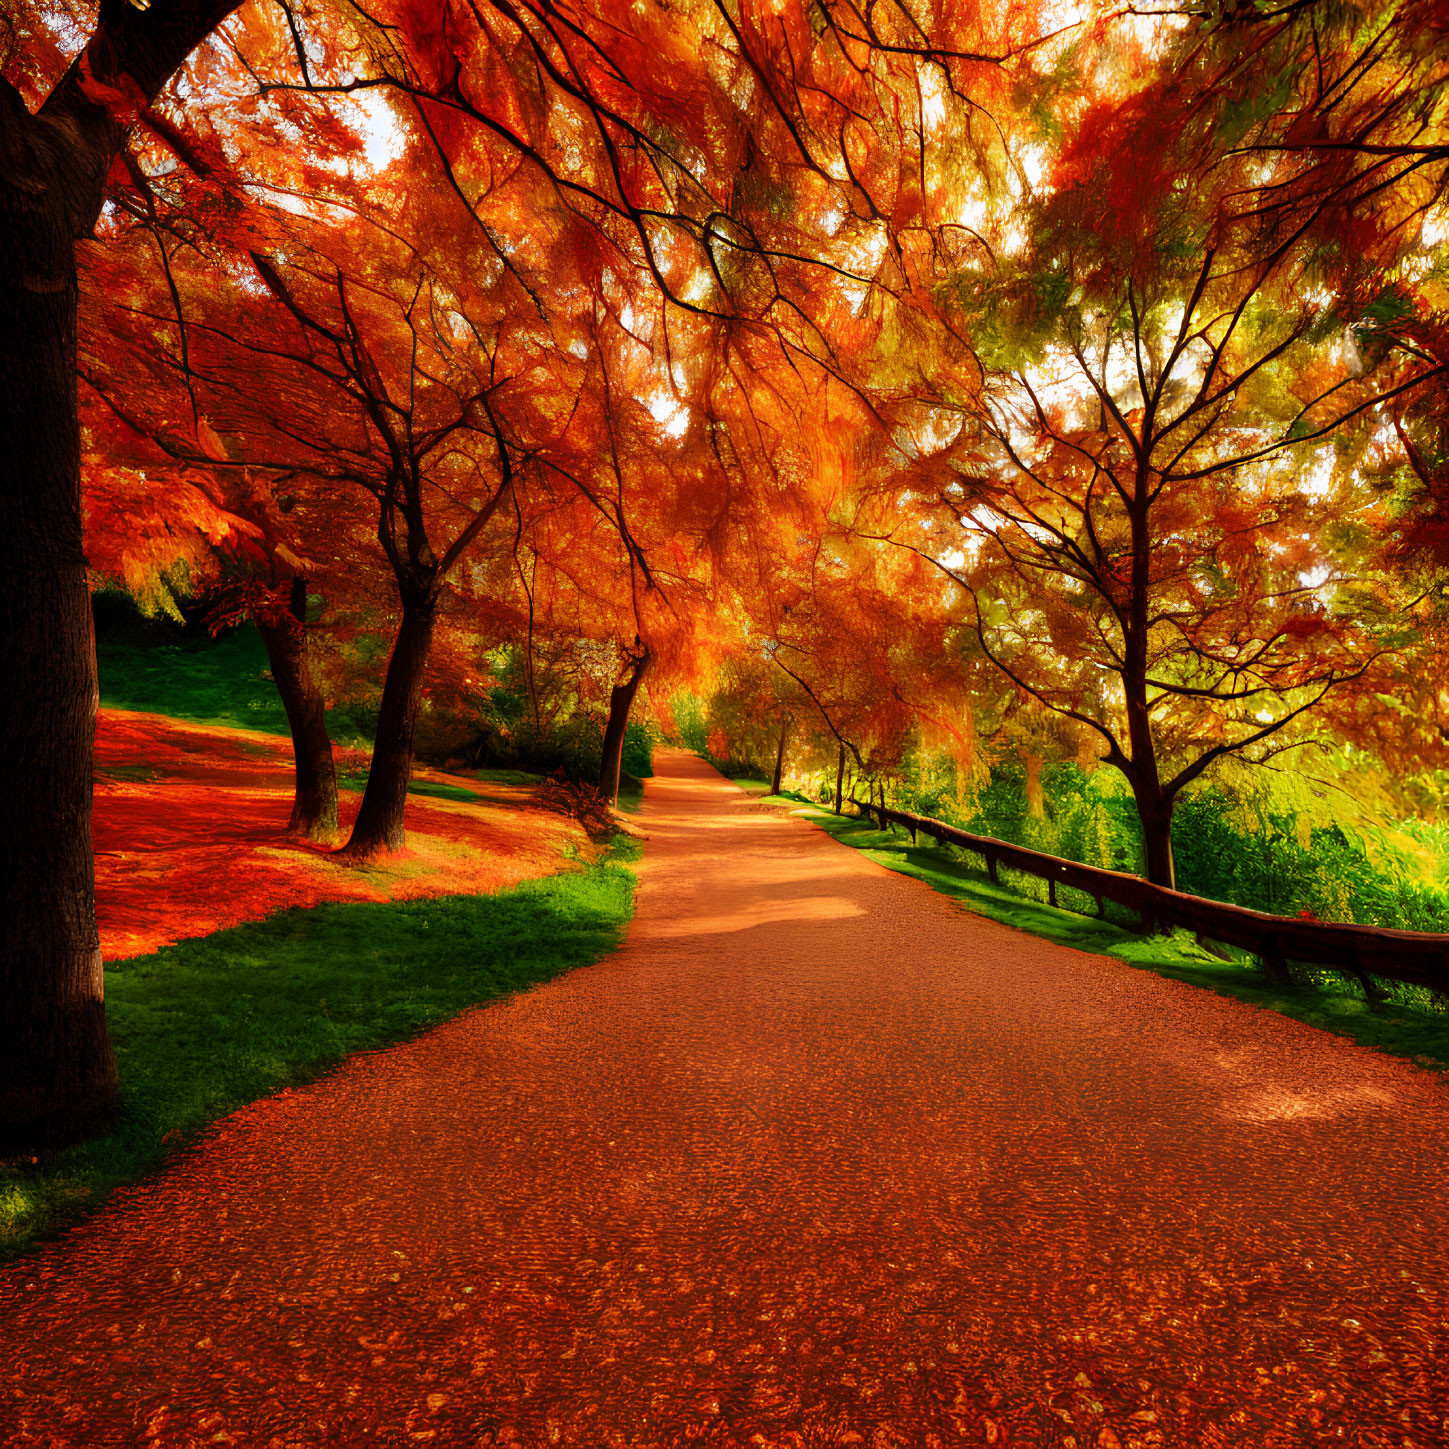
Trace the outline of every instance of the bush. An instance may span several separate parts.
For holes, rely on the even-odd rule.
[[[577,709],[535,735],[527,700],[508,682],[492,687],[471,724],[471,739],[465,752],[471,763],[480,768],[513,768],[544,775],[565,774],[570,780],[596,782],[599,778],[605,720],[597,713]],[[640,779],[651,777],[655,732],[647,723],[632,718],[626,730],[621,763],[623,772]]]
[[[1335,823],[1317,824],[1292,805],[1293,795],[1267,780],[1259,787],[1232,789],[1210,782],[1182,796],[1175,813],[1173,838],[1179,890],[1281,916],[1311,912],[1313,918],[1433,932],[1449,932],[1449,891],[1425,864],[1445,856],[1445,832],[1411,821],[1395,831],[1352,832]],[[1046,765],[1042,771],[1045,818],[1028,815],[1023,765],[1012,757],[992,765],[988,777],[962,799],[956,790],[954,766],[911,757],[891,793],[899,807],[935,817],[974,833],[1001,839],[1100,868],[1140,873],[1142,858],[1141,833],[1133,799],[1119,775],[1109,768],[1087,772],[1071,762]]]

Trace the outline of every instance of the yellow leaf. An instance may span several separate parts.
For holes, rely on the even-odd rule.
[[[276,557],[283,563],[300,573],[316,572],[317,565],[292,551],[286,544],[279,543],[274,550]]]
[[[204,417],[197,417],[196,434],[198,444],[205,455],[215,461],[221,462],[228,461],[228,454],[222,441]]]

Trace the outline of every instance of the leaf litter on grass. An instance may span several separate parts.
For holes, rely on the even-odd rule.
[[[98,913],[103,955],[109,961],[140,955],[175,941],[265,917],[273,911],[331,900],[386,901],[465,892],[493,892],[558,869],[586,838],[575,822],[533,804],[533,792],[525,786],[494,785],[486,798],[471,788],[473,781],[430,770],[408,801],[408,849],[364,868],[337,861],[332,848],[286,835],[293,788],[290,740],[237,729],[180,722],[169,717],[103,709],[98,718],[95,820]],[[342,839],[358,807],[364,775],[349,772],[357,762],[343,756],[339,772],[360,787],[339,792]]]
[[[106,971],[107,1016],[121,1072],[123,1111],[115,1129],[94,1142],[0,1165],[0,1261],[65,1225],[117,1188],[155,1170],[219,1119],[242,1106],[317,1077],[349,1055],[404,1040],[465,1010],[596,960],[614,947],[631,914],[638,843],[626,834],[608,846],[592,843],[576,821],[533,805],[531,790],[491,781],[503,799],[409,801],[409,850],[367,866],[345,866],[320,847],[285,837],[292,792],[289,740],[107,709],[99,722],[98,756],[107,775],[97,792],[98,898]],[[358,801],[344,796],[344,827]],[[127,769],[142,760],[162,773]]]

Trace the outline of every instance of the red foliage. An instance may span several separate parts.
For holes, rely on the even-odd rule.
[[[289,740],[280,737],[186,723],[160,716],[107,709],[99,712],[94,829],[98,914],[103,954],[109,961],[148,953],[164,945],[269,915],[276,910],[344,900],[381,901],[498,890],[558,869],[564,844],[583,842],[577,825],[531,803],[527,790],[487,785],[487,801],[462,802],[412,797],[407,806],[409,849],[380,868],[359,869],[337,862],[330,850],[285,834],[293,791]],[[343,790],[340,809],[345,826],[356,813],[359,793]],[[427,778],[469,787],[475,782],[429,771]]]

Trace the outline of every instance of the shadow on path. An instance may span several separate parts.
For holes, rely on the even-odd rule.
[[[605,962],[462,1018],[409,1045],[352,1060],[326,1081],[246,1108],[160,1181],[130,1192],[85,1228],[0,1275],[7,1444],[490,1444],[607,1446],[1048,1445],[1072,1448],[1449,1444],[1449,1264],[1442,1197],[1449,1156],[1449,1096],[1439,1078],[1304,1025],[987,922],[736,790],[693,756],[662,751],[646,793],[639,911],[624,948]]]

